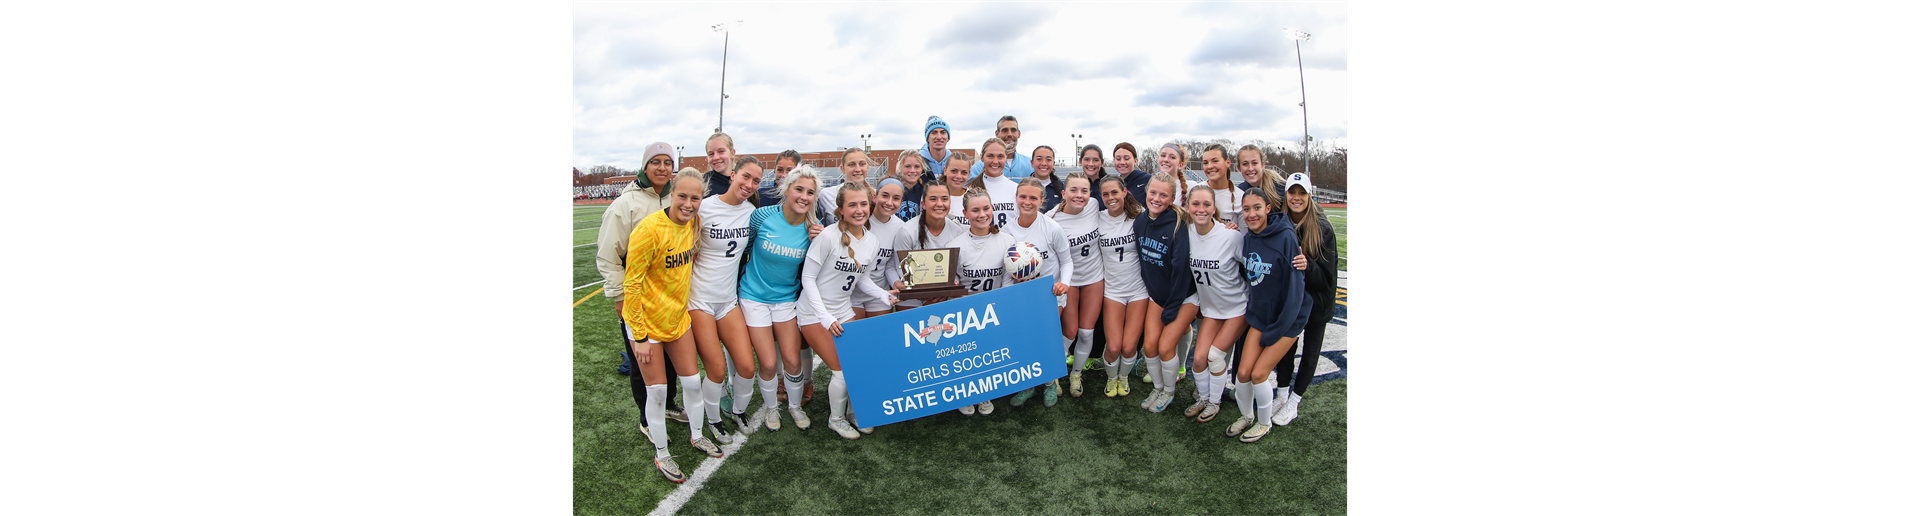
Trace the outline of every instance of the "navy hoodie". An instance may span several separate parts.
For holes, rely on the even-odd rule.
[[[1292,267],[1292,259],[1299,254],[1299,243],[1289,220],[1281,213],[1273,213],[1268,216],[1266,225],[1261,232],[1246,234],[1243,245],[1244,273],[1248,281],[1248,306],[1246,317],[1249,327],[1262,331],[1261,346],[1269,346],[1277,342],[1280,337],[1297,335],[1306,327],[1313,307],[1313,300],[1305,292],[1305,273]]]
[[[1141,275],[1150,298],[1163,307],[1162,324],[1171,324],[1176,318],[1181,305],[1194,289],[1189,259],[1190,249],[1186,224],[1181,222],[1171,207],[1155,219],[1144,213],[1134,220],[1133,225],[1140,256]]]
[[[1135,201],[1144,206],[1146,202],[1146,186],[1151,179],[1152,175],[1137,168],[1121,179],[1129,193],[1133,197]]]

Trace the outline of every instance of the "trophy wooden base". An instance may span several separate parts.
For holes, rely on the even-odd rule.
[[[902,290],[897,293],[896,297],[903,300],[914,299],[948,298],[959,297],[968,294],[968,290],[964,286],[955,285],[951,286],[936,287]]]

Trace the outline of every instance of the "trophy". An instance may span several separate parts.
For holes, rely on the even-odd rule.
[[[958,248],[938,248],[934,249],[906,250],[896,251],[903,272],[902,279],[905,286],[896,296],[901,299],[922,299],[959,297],[967,294],[967,289],[958,282]]]

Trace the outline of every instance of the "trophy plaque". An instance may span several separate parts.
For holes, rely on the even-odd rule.
[[[905,286],[896,296],[901,299],[922,299],[959,297],[967,294],[967,289],[959,284],[958,248],[939,248],[935,249],[906,250],[896,251],[902,270],[902,281]]]

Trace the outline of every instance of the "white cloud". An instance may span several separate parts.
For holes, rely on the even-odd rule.
[[[1280,35],[1279,27],[1296,27],[1315,35],[1299,47],[1305,58],[1311,127],[1316,138],[1329,140],[1346,136],[1344,3],[1122,4],[1057,4],[579,3],[575,5],[574,164],[582,169],[602,163],[633,169],[639,164],[637,149],[654,140],[686,147],[693,157],[719,121],[722,35],[711,30],[711,24],[745,19],[731,34],[726,63],[725,127],[743,154],[793,149],[814,151],[861,144],[858,134],[873,133],[873,148],[919,147],[926,117],[938,114],[954,128],[954,147],[972,148],[991,135],[993,122],[1006,113],[1020,117],[1022,154],[1041,144],[1071,148],[1073,133],[1085,134],[1080,143],[1153,145],[1171,138],[1294,141],[1300,137],[1300,78],[1292,42]]]

